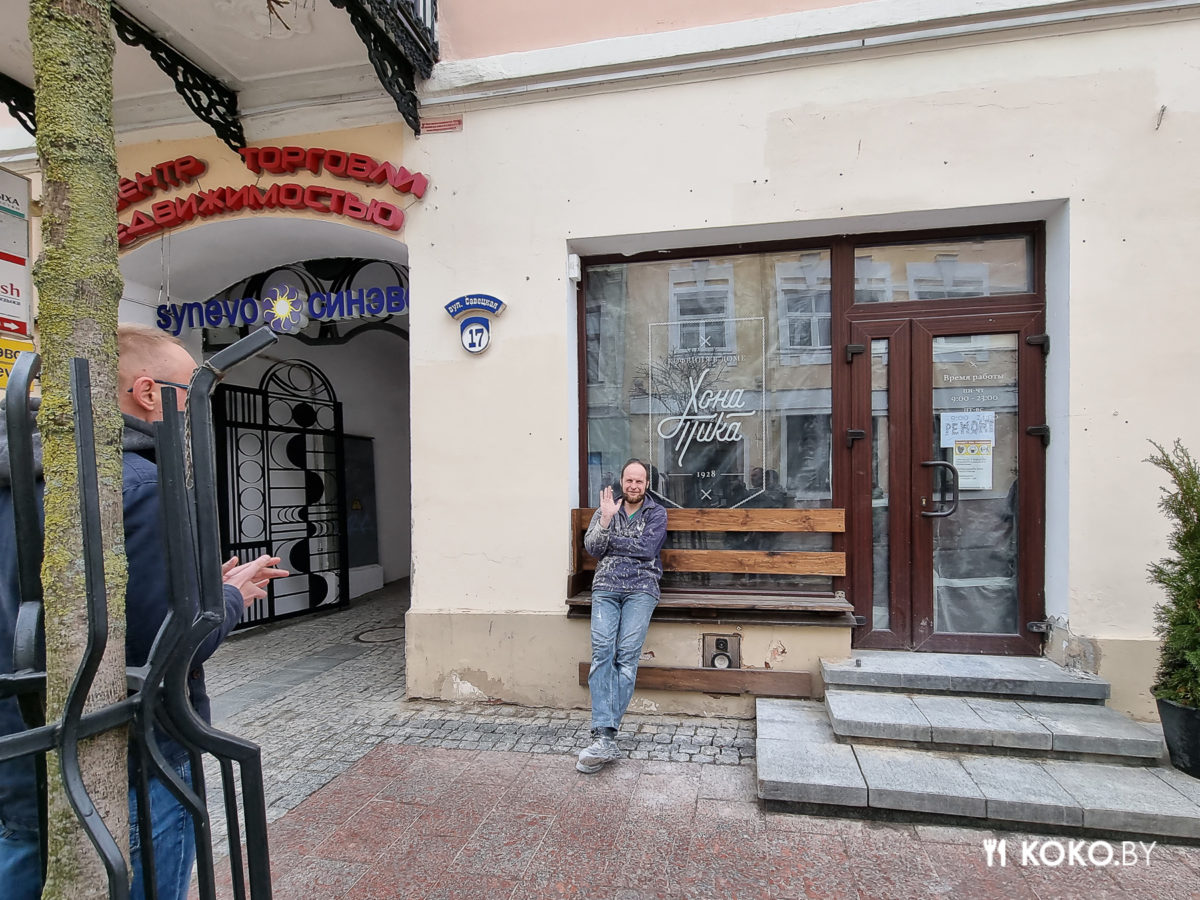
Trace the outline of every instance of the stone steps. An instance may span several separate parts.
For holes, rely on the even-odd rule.
[[[825,704],[834,735],[844,742],[881,742],[927,749],[952,749],[970,752],[1066,757],[1093,756],[1139,764],[1156,764],[1162,757],[1164,748],[1161,736],[1112,709],[1095,704],[850,690],[827,688]]]
[[[1200,839],[1200,782],[1166,766],[1137,766],[1069,760],[1035,759],[839,742],[825,707],[819,702],[759,698],[757,702],[757,773],[759,798],[811,811],[857,809],[863,814],[893,816],[897,813],[975,821],[1007,827],[1024,826],[1063,828],[1095,834],[1133,834],[1164,838]]]
[[[1070,701],[1102,704],[1110,695],[1109,683],[1093,674],[1063,668],[1044,658],[983,656],[966,654],[940,654],[861,650],[845,661],[821,661],[822,673],[826,687],[860,690],[936,693],[1027,698],[1049,701]]]

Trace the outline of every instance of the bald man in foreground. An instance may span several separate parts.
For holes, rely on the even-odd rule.
[[[125,544],[129,575],[126,596],[126,665],[143,666],[168,609],[169,592],[153,424],[163,419],[163,387],[176,387],[180,406],[197,364],[178,339],[150,327],[125,324],[118,327],[118,402],[124,419],[123,452],[123,500]],[[0,764],[0,893],[8,900],[37,900],[42,893],[33,760],[27,757]],[[159,779],[150,778],[150,803],[158,900],[182,900],[186,897],[196,850],[190,816]],[[265,596],[268,581],[289,574],[278,567],[279,558],[263,556],[243,565],[233,558],[223,566],[226,615],[220,628],[209,635],[195,654],[187,682],[192,707],[206,721],[211,721],[202,665],[233,628],[251,601]],[[0,672],[13,671],[13,630],[20,600],[17,585],[16,553],[7,434],[0,430]],[[133,862],[132,899],[145,897],[133,789],[137,772],[130,771],[131,854]],[[185,748],[159,733],[159,748],[184,781],[190,783],[190,765]],[[25,730],[15,698],[0,699],[0,735]],[[35,466],[41,491],[41,439],[35,439]]]

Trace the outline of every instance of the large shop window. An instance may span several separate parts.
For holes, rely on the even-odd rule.
[[[623,460],[635,455],[651,464],[651,491],[666,506],[689,508],[802,508],[831,506],[832,433],[830,252],[826,249],[711,258],[594,265],[585,272],[587,431],[587,504],[595,506],[602,486],[617,483]],[[829,534],[672,533],[669,546],[684,548],[760,550],[830,550],[833,542]],[[815,576],[708,573],[667,573],[663,587],[831,590],[831,579]]]

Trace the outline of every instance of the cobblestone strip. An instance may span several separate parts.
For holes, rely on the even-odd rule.
[[[573,753],[590,742],[588,712],[511,707],[492,708],[485,704],[438,704],[414,702],[405,705],[414,708],[405,721],[397,722],[389,739],[396,742],[444,748],[479,750],[511,750],[538,753]],[[754,758],[755,728],[752,720],[635,716],[627,716],[616,743],[630,758],[735,765]]]

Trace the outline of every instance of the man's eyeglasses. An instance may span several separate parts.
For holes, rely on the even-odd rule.
[[[153,379],[154,383],[163,386],[168,386],[187,392],[189,388],[188,385],[166,380],[157,379]],[[132,393],[134,388],[131,387],[125,392]]]

